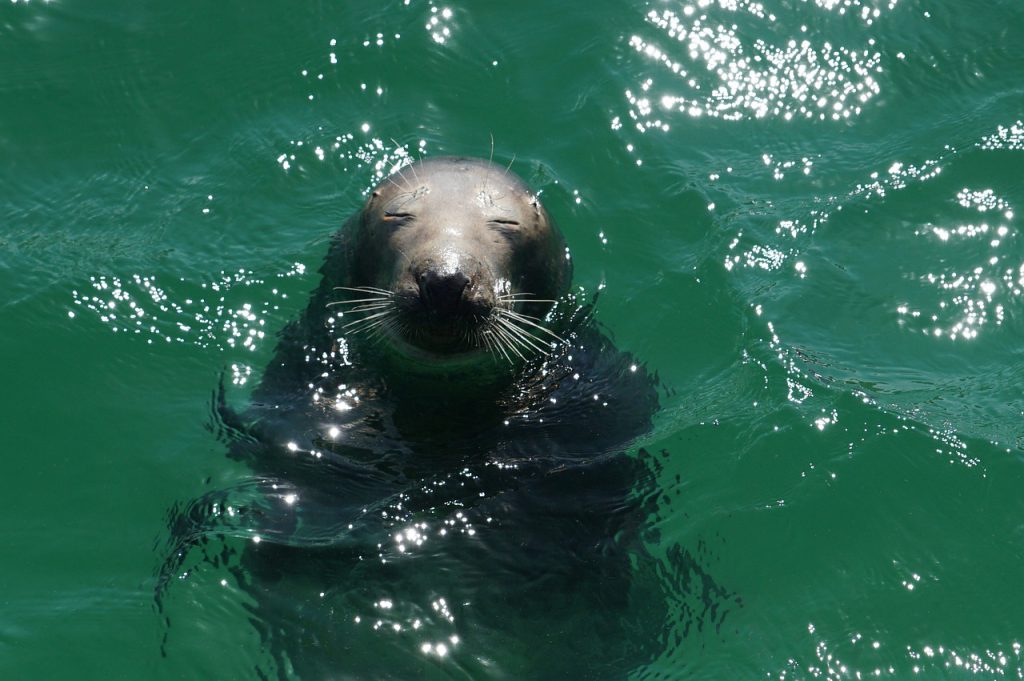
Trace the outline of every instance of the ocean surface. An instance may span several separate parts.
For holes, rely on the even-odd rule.
[[[295,625],[262,620],[243,571],[193,559],[161,593],[177,512],[210,491],[244,484],[253,473],[228,457],[212,405],[222,379],[228,403],[243,407],[273,354],[276,334],[304,308],[333,231],[362,204],[369,189],[408,158],[471,154],[509,166],[537,190],[567,238],[584,295],[600,292],[595,319],[660,380],[653,428],[622,455],[648,451],[658,462],[644,550],[656,562],[662,619],[639,633],[652,650],[625,674],[629,679],[998,679],[1024,676],[1024,17],[1020,0],[698,0],[271,2],[10,1],[0,5],[0,428],[3,456],[0,501],[0,679],[293,679],[298,673],[266,644],[266,630],[287,641]],[[381,674],[355,673],[341,659],[326,678],[384,678],[392,654],[423,678],[499,678],[523,651],[516,628],[487,650],[476,649],[471,627],[443,650],[386,623],[361,639],[360,670],[377,656]],[[596,605],[574,613],[585,625],[609,617]],[[316,656],[342,642],[327,640],[292,654]],[[491,673],[469,673],[467,660],[487,658]]]

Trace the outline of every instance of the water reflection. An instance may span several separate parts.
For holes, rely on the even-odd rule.
[[[815,43],[806,37],[792,38],[775,44],[753,36],[755,29],[737,23],[736,13],[771,25],[778,20],[775,14],[767,12],[762,4],[753,2],[706,2],[685,6],[681,9],[651,10],[644,18],[671,42],[661,45],[653,38],[633,34],[628,43],[637,53],[658,64],[667,79],[656,89],[653,76],[642,80],[639,94],[627,89],[628,115],[638,131],[669,130],[667,118],[680,113],[693,118],[705,116],[731,121],[766,118],[840,121],[861,115],[864,106],[882,91],[876,78],[881,71],[881,54],[872,48],[874,41],[868,38],[864,46],[850,48],[825,41]],[[865,8],[869,17],[877,17],[880,10]],[[791,16],[784,25],[796,25]],[[808,26],[802,25],[799,32],[805,35]],[[622,125],[617,117],[612,128]]]

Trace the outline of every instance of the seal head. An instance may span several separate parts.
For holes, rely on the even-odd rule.
[[[436,362],[489,354],[511,361],[545,350],[556,337],[541,321],[571,281],[571,266],[562,237],[536,195],[520,179],[506,169],[484,160],[446,157],[421,161],[400,169],[375,188],[353,225],[350,272],[341,290],[349,295],[335,303],[343,306],[348,330],[381,336],[404,354]]]

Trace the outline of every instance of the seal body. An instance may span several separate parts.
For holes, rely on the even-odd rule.
[[[245,542],[235,564],[273,661],[265,676],[324,678],[618,679],[655,655],[666,619],[654,563],[642,541],[656,495],[650,461],[624,453],[648,430],[658,403],[655,378],[633,357],[618,350],[592,320],[588,308],[565,296],[572,275],[563,240],[535,194],[519,178],[484,160],[444,158],[409,165],[385,180],[335,236],[321,270],[322,279],[302,316],[282,332],[277,350],[245,412],[237,415],[221,401],[214,425],[228,443],[229,454],[253,471],[247,482],[210,493],[178,513],[176,549],[165,567],[165,585],[199,561],[196,537],[261,538]],[[209,510],[234,508],[231,517]]]

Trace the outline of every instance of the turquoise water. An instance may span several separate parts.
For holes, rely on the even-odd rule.
[[[260,636],[267,627],[237,571],[213,567],[178,576],[161,610],[154,602],[175,510],[212,490],[238,485],[251,476],[210,429],[212,396],[224,371],[229,403],[242,406],[273,353],[275,334],[303,308],[332,233],[362,202],[367,190],[405,156],[492,155],[540,191],[572,248],[577,285],[601,293],[596,318],[659,376],[663,389],[653,430],[629,448],[654,452],[660,464],[646,550],[657,559],[664,620],[647,633],[657,652],[636,665],[631,678],[1000,678],[1024,674],[1023,398],[1024,254],[1018,211],[1024,202],[1024,7],[1015,2],[841,0],[540,3],[132,3],[10,2],[0,7],[0,175],[4,189],[0,250],[4,460],[0,672],[4,678],[250,678],[282,672]],[[506,647],[421,657],[426,678],[461,678],[460,656],[485,655],[502,663],[524,654],[512,630]],[[364,659],[417,650],[417,639],[368,635]]]

